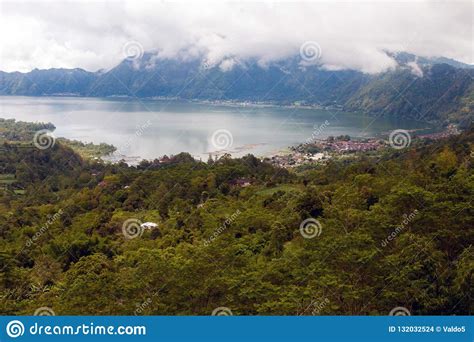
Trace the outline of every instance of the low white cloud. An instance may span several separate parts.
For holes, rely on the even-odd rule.
[[[300,46],[307,41],[317,42],[321,48],[321,57],[317,62],[329,69],[353,69],[374,73],[396,66],[396,62],[383,51],[404,51],[427,57],[444,56],[473,64],[472,47],[472,2],[431,2],[427,1],[401,2],[374,1],[370,2],[295,2],[289,3],[267,2],[248,2],[236,3],[208,2],[118,1],[106,2],[84,1],[38,1],[30,2],[1,0],[0,19],[0,71],[28,71],[34,68],[79,67],[92,71],[112,68],[123,59],[123,46],[130,41],[139,42],[145,51],[154,51],[162,58],[202,58],[212,65],[218,65],[225,70],[231,69],[236,60],[255,59],[263,65],[299,54]]]
[[[423,77],[423,71],[416,61],[412,61],[407,63],[407,66],[410,67],[412,74],[413,74],[418,77]]]

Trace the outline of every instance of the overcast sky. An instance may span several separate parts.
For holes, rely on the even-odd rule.
[[[212,64],[230,67],[233,59],[257,58],[262,65],[299,54],[301,45],[308,41],[315,42],[321,47],[321,56],[318,62],[331,69],[349,68],[374,73],[395,66],[395,62],[385,54],[384,50],[409,52],[422,56],[444,56],[473,64],[473,2],[423,1],[350,1],[341,2],[329,1],[280,3],[275,1],[231,3],[195,1],[190,2],[137,1],[39,1],[29,2],[0,0],[0,71],[28,71],[34,68],[77,67],[92,71],[113,67],[135,48],[157,52],[160,58],[192,58],[200,56]]]

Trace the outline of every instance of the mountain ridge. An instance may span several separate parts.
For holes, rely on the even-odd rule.
[[[326,70],[315,65],[302,65],[297,57],[263,67],[252,60],[243,62],[232,60],[234,65],[224,71],[220,65],[208,65],[199,59],[186,60],[156,59],[153,54],[146,53],[139,59],[126,59],[108,71],[90,72],[80,68],[69,69],[59,68],[44,70],[35,69],[27,73],[11,72],[0,72],[0,95],[16,95],[35,96],[68,95],[98,97],[129,96],[141,98],[168,97],[191,100],[271,102],[282,106],[297,103],[311,105],[335,106],[348,111],[359,111],[374,115],[400,117],[442,122],[455,122],[472,121],[472,112],[474,108],[474,68],[459,68],[460,62],[442,63],[404,53],[392,56],[400,66],[378,74],[367,74],[353,70]]]

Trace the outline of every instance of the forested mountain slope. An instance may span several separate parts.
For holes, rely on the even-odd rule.
[[[276,314],[287,315],[304,314],[385,315],[396,306],[407,307],[413,315],[472,314],[473,310],[474,172],[474,134],[472,130],[438,142],[414,141],[409,149],[398,151],[388,150],[378,155],[362,155],[354,160],[334,161],[298,173],[276,168],[251,156],[238,159],[223,158],[211,164],[199,162],[184,154],[173,157],[166,163],[144,162],[135,168],[124,164],[110,165],[85,161],[59,143],[46,150],[3,144],[0,153],[0,174],[16,180],[0,191],[0,313],[5,314],[32,314],[36,308],[48,306],[61,315],[153,314],[158,315],[192,314],[209,315],[216,307],[229,307],[235,315]],[[320,223],[319,235],[306,239],[300,228],[302,221],[312,218]],[[155,222],[159,227],[143,231],[123,230],[127,222]],[[23,194],[14,193],[11,188],[25,189]],[[248,186],[241,185],[244,178]]]

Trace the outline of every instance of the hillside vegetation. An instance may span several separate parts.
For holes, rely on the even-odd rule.
[[[122,164],[109,165],[84,160],[72,150],[58,142],[51,148],[42,150],[4,143],[0,152],[0,181],[5,180],[0,191],[0,314],[31,314],[39,307],[50,307],[59,315],[195,315],[208,315],[217,307],[228,307],[237,315],[295,315],[300,314],[385,315],[396,306],[407,307],[413,315],[464,315],[473,313],[474,172],[473,128],[462,134],[439,142],[415,141],[410,148],[402,151],[386,150],[376,157],[363,156],[351,161],[334,161],[298,173],[273,167],[250,155],[239,159],[224,158],[209,164],[196,161],[186,154],[175,155],[165,163],[143,162],[135,168]],[[306,238],[299,226],[307,219],[318,220],[319,234]],[[128,223],[156,222],[157,227],[138,231]],[[16,194],[12,188],[25,190]]]

